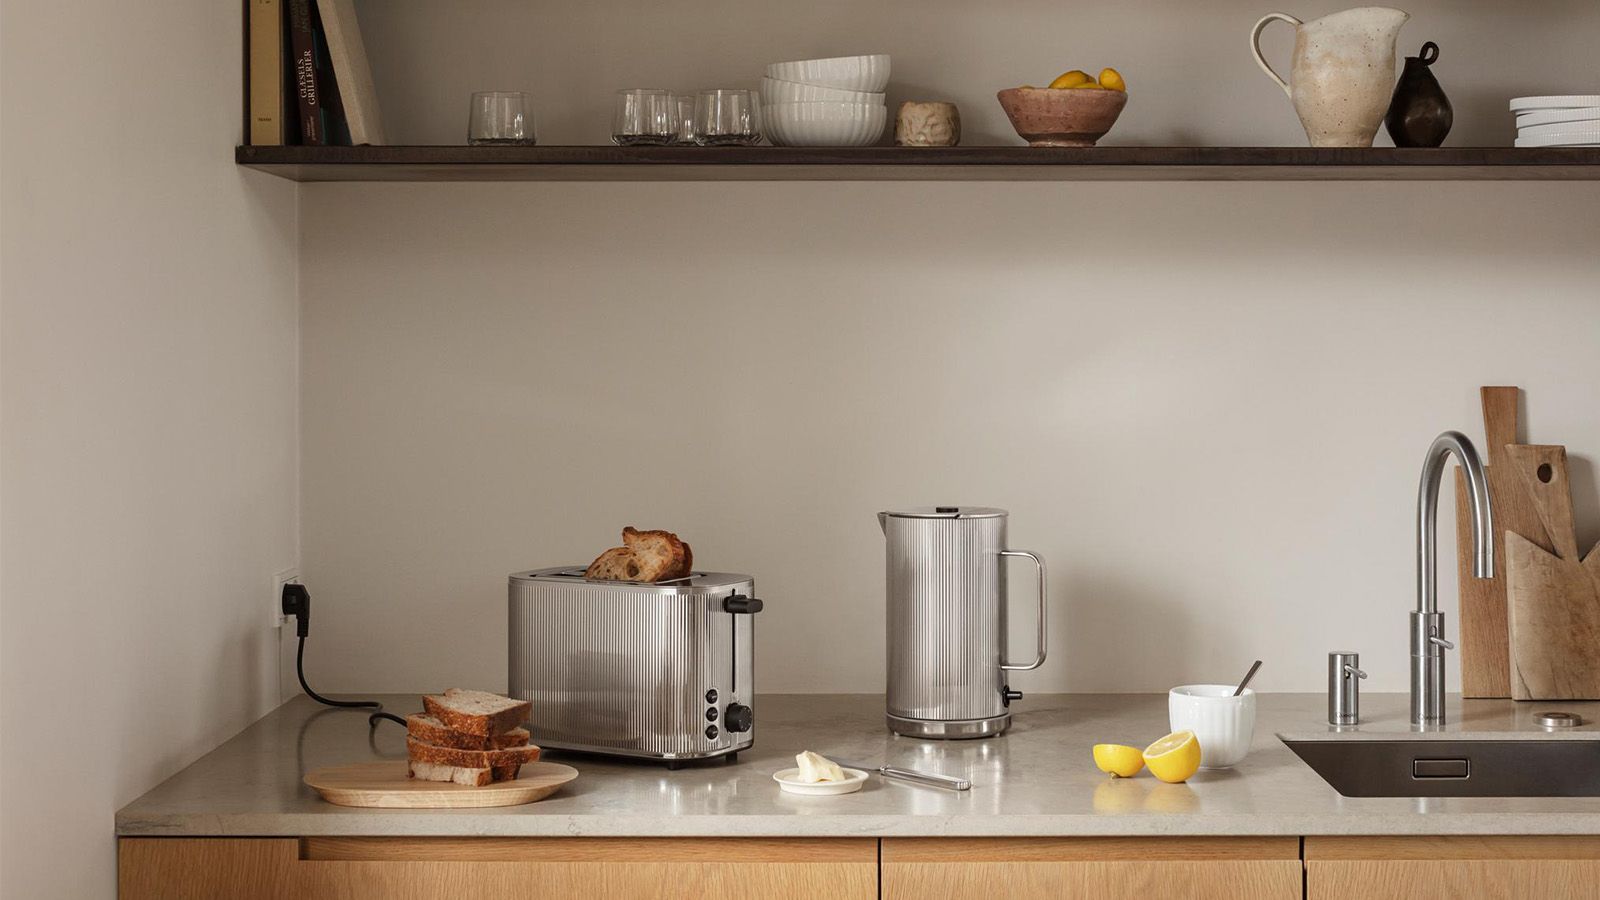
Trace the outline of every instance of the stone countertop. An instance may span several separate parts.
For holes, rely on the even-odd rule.
[[[1322,694],[1261,694],[1251,755],[1233,770],[1202,771],[1185,784],[1163,784],[1147,774],[1115,780],[1095,769],[1089,750],[1096,741],[1144,745],[1167,732],[1166,695],[1030,695],[1016,705],[1013,729],[1000,738],[957,743],[892,737],[883,726],[883,698],[875,695],[770,695],[757,698],[757,742],[733,764],[712,761],[669,772],[663,765],[551,752],[546,758],[575,766],[581,776],[546,800],[520,807],[456,810],[353,809],[327,804],[300,781],[304,773],[319,766],[404,757],[404,728],[384,721],[370,734],[364,712],[324,708],[300,695],[118,812],[115,829],[120,836],[1040,836],[1433,834],[1600,834],[1600,798],[1344,798],[1280,743],[1276,734],[1331,735]],[[804,748],[860,763],[877,761],[967,776],[974,788],[958,793],[872,778],[861,792],[829,798],[782,794],[770,777]],[[1553,706],[1600,720],[1600,703],[1522,704],[1451,699],[1447,734],[1520,732],[1531,713]],[[1366,735],[1408,732],[1405,694],[1363,696]],[[420,706],[414,694],[380,697],[393,712]],[[1585,726],[1566,736],[1600,739],[1600,727]]]

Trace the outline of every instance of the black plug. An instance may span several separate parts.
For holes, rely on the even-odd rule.
[[[297,583],[287,583],[283,585],[281,602],[283,615],[293,616],[297,619],[296,632],[298,637],[303,638],[309,635],[310,597],[308,590],[302,585]]]

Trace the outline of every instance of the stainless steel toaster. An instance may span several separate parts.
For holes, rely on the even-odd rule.
[[[512,574],[509,580],[509,693],[533,704],[529,726],[533,742],[543,747],[663,760],[671,767],[684,760],[731,756],[754,744],[753,616],[763,608],[749,575],[698,572],[685,578],[653,584],[585,580],[583,566],[550,568]]]

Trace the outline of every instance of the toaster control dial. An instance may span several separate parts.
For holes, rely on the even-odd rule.
[[[727,706],[724,718],[724,725],[729,732],[741,733],[749,731],[753,726],[753,710],[748,706],[736,703],[732,703]]]

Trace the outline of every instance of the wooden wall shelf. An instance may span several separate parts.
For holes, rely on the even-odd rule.
[[[807,180],[1020,181],[1119,180],[1127,181],[1512,180],[1600,180],[1600,148],[1323,149],[1295,147],[1152,147],[1034,148],[1020,146],[919,149],[880,147],[837,149],[775,148],[620,147],[608,146],[511,147],[413,146],[316,147],[294,146],[239,146],[236,163],[299,182],[390,181],[795,181]]]

